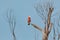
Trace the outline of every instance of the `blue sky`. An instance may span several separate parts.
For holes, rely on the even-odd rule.
[[[42,33],[31,26],[28,26],[27,23],[27,18],[30,14],[32,21],[32,23],[34,23],[40,26],[42,26],[42,29],[44,25],[41,23],[41,18],[38,16],[36,11],[34,7],[34,4],[40,1],[41,0],[0,0],[0,40],[13,40],[12,35],[10,31],[9,25],[8,25],[6,16],[6,12],[8,8],[10,8],[14,10],[14,14],[16,17],[16,23],[17,21],[15,32],[17,39],[18,40],[34,40],[35,36],[34,38],[35,34],[36,31],[37,36],[36,34],[37,40],[42,40]],[[54,8],[55,7],[53,14],[54,13],[56,13],[60,11],[60,7],[59,3],[60,5],[60,0],[54,0],[55,2],[54,6],[55,4]],[[53,34],[52,35],[53,31],[52,30],[49,37],[49,40],[53,39],[52,38],[52,36]],[[43,1],[44,1],[45,0],[43,0]],[[39,36],[38,37],[38,35],[39,35]]]

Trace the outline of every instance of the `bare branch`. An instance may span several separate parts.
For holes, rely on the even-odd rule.
[[[36,9],[38,16],[40,16],[42,19],[44,23],[45,25],[46,23],[46,16],[44,12],[45,12],[43,5],[39,4],[37,4],[34,8]]]
[[[49,32],[50,33],[52,29],[53,23],[50,23]]]
[[[7,15],[6,15],[8,20],[9,26],[14,39],[15,40],[16,40],[16,37],[14,32],[16,25],[16,21],[15,17],[12,12],[12,10],[11,8],[9,12],[9,10],[7,11]]]
[[[16,37],[14,32],[12,33],[13,37],[13,40],[16,40]]]
[[[41,28],[35,24],[33,24],[31,23],[32,26],[37,29],[41,31],[42,31],[42,28]]]
[[[48,21],[47,22],[48,28],[49,28],[51,20],[51,16],[54,8],[49,8],[48,17]]]

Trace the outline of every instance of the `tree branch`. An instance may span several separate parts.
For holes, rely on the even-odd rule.
[[[35,24],[33,24],[31,23],[32,26],[37,29],[41,31],[42,31],[42,28],[41,28]]]
[[[12,35],[14,39],[15,40],[16,40],[16,36],[14,32],[15,30],[16,24],[16,20],[14,14],[12,14],[12,9],[10,9],[10,12],[8,9],[7,13],[7,17],[9,25]]]
[[[54,24],[50,23],[49,32],[50,33],[53,25]]]
[[[49,8],[48,19],[47,23],[48,27],[49,28],[51,20],[51,16],[54,8]]]

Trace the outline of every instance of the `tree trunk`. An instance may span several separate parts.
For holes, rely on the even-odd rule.
[[[42,36],[43,34],[42,40],[48,40],[49,32],[49,31],[45,29],[45,31],[44,29]]]
[[[47,37],[43,35],[43,39],[41,40],[48,40],[48,35]]]

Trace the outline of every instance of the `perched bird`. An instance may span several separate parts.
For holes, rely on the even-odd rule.
[[[30,25],[31,19],[30,15],[29,17],[28,15],[28,25]]]

